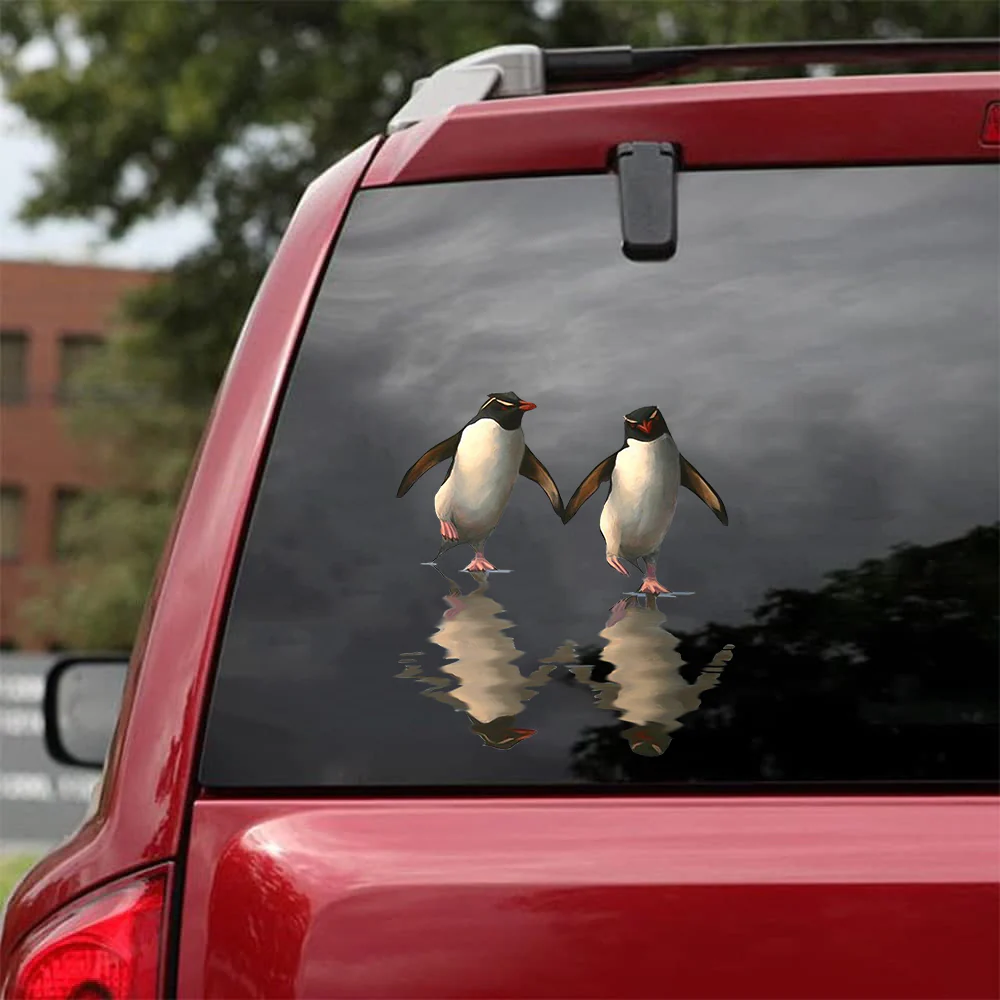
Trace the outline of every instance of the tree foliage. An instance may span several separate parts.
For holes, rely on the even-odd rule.
[[[641,0],[501,0],[438,2],[427,0],[288,0],[215,2],[211,0],[18,0],[5,4],[0,34],[0,66],[7,95],[53,142],[57,156],[23,209],[24,219],[81,218],[99,221],[111,241],[120,238],[138,223],[185,207],[200,210],[211,223],[212,237],[153,286],[128,298],[106,388],[96,416],[81,406],[76,417],[82,434],[99,433],[118,461],[107,492],[93,499],[81,527],[79,568],[47,603],[49,620],[60,622],[61,639],[79,645],[121,645],[129,642],[196,436],[256,287],[305,185],[331,163],[383,127],[416,78],[465,53],[510,40],[565,46],[620,43],[675,44],[922,34],[944,36],[996,34],[999,18],[994,0]],[[19,57],[30,42],[52,50],[48,65]]]
[[[899,545],[886,556],[831,573],[816,590],[780,589],[770,592],[745,625],[708,624],[697,633],[682,636],[678,649],[687,664],[704,664],[728,643],[735,648],[730,666],[700,709],[684,716],[681,736],[660,761],[637,757],[622,738],[623,722],[591,729],[574,749],[573,772],[591,781],[687,781],[693,772],[701,780],[756,782],[762,779],[852,781],[909,776],[943,781],[956,775],[996,780],[997,703],[1000,685],[996,664],[1000,627],[998,580],[999,524],[977,526],[964,535],[931,546]],[[601,664],[599,650],[580,662]]]

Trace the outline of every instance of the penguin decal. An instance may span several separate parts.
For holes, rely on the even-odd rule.
[[[641,756],[656,757],[664,753],[676,732],[683,727],[682,718],[699,709],[702,695],[719,684],[724,669],[733,656],[733,646],[727,643],[699,673],[693,682],[686,681],[680,672],[686,663],[677,651],[679,639],[665,629],[666,617],[657,606],[655,596],[649,595],[643,599],[630,596],[615,605],[600,636],[606,644],[600,654],[602,664],[611,667],[600,676],[593,666],[570,667],[576,679],[592,689],[598,707],[614,712],[628,726],[621,733],[633,752]]]
[[[457,584],[446,577],[450,589],[445,601],[448,606],[430,640],[444,651],[446,659],[439,676],[428,676],[422,665],[415,661],[416,653],[404,654],[399,663],[405,668],[397,677],[418,682],[426,687],[424,695],[465,713],[471,724],[471,731],[480,737],[485,746],[506,751],[535,734],[535,730],[516,726],[516,718],[529,700],[548,682],[557,662],[551,658],[526,677],[515,662],[523,656],[507,632],[513,623],[503,617],[504,608],[488,594],[487,573],[476,572],[471,575],[478,585],[469,593],[463,593]]]
[[[584,479],[566,506],[562,518],[566,524],[604,481],[609,483],[609,494],[600,518],[600,527],[606,541],[606,560],[615,570],[626,576],[630,573],[622,563],[623,558],[638,568],[637,559],[645,562],[645,576],[639,592],[649,594],[671,594],[656,578],[656,562],[662,542],[674,516],[679,486],[683,485],[692,491],[712,510],[723,525],[728,525],[728,516],[721,498],[701,475],[680,453],[658,408],[648,406],[634,410],[625,416],[625,440],[622,448],[605,459]]]
[[[511,392],[490,394],[475,416],[458,432],[428,450],[405,472],[396,495],[401,498],[425,472],[447,459],[452,460],[445,479],[435,496],[434,505],[440,524],[441,544],[434,561],[444,552],[457,545],[468,544],[473,547],[474,557],[465,570],[469,572],[482,572],[496,569],[484,556],[484,544],[495,529],[506,506],[518,474],[534,481],[543,489],[556,513],[562,517],[563,506],[559,490],[548,471],[526,445],[521,424],[524,414],[537,407]]]

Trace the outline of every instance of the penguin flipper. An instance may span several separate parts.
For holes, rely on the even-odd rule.
[[[436,465],[455,456],[462,430],[429,449],[407,470],[402,479],[397,492],[397,498],[403,497],[419,478]]]
[[[694,467],[680,454],[681,484],[693,492],[712,510],[723,525],[728,525],[728,515],[724,503],[716,492]]]
[[[557,486],[548,471],[526,445],[519,470],[519,474],[537,483],[544,491],[557,515],[562,517],[564,509],[562,500]]]
[[[571,519],[602,483],[610,480],[614,469],[618,451],[605,459],[589,473],[577,489],[566,506],[562,518],[565,524]]]

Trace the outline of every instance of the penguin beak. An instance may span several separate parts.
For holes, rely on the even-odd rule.
[[[538,731],[531,729],[516,728],[511,730],[513,737],[510,744],[511,747],[532,736]]]
[[[519,404],[519,409],[523,411],[528,411],[532,410],[536,408],[536,404],[526,401],[522,400]]]
[[[648,420],[638,423],[638,429],[647,434],[651,432],[652,428],[652,422]]]

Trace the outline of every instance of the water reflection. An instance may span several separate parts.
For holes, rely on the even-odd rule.
[[[450,588],[444,600],[448,607],[429,640],[444,650],[447,660],[436,675],[427,674],[418,658],[424,654],[417,652],[401,654],[400,663],[404,668],[396,677],[415,681],[426,687],[422,694],[465,713],[471,721],[471,729],[490,747],[507,750],[533,735],[535,730],[515,726],[516,717],[526,704],[549,679],[557,664],[572,659],[566,648],[546,659],[528,676],[523,675],[516,662],[522,655],[506,631],[514,624],[503,616],[505,609],[488,594],[488,573],[472,572],[475,587],[466,594],[457,583],[441,573]]]
[[[627,596],[613,607],[604,629],[598,635],[607,643],[597,657],[588,657],[583,650],[581,659],[595,659],[594,663],[579,663],[569,668],[577,680],[591,688],[597,706],[617,714],[628,726],[620,733],[635,753],[644,756],[661,756],[669,746],[674,732],[682,727],[681,718],[698,709],[703,693],[719,684],[725,666],[732,657],[733,646],[728,644],[718,651],[709,664],[701,669],[693,681],[687,681],[680,671],[687,665],[677,650],[680,639],[665,628],[666,616],[658,607],[656,595]]]

